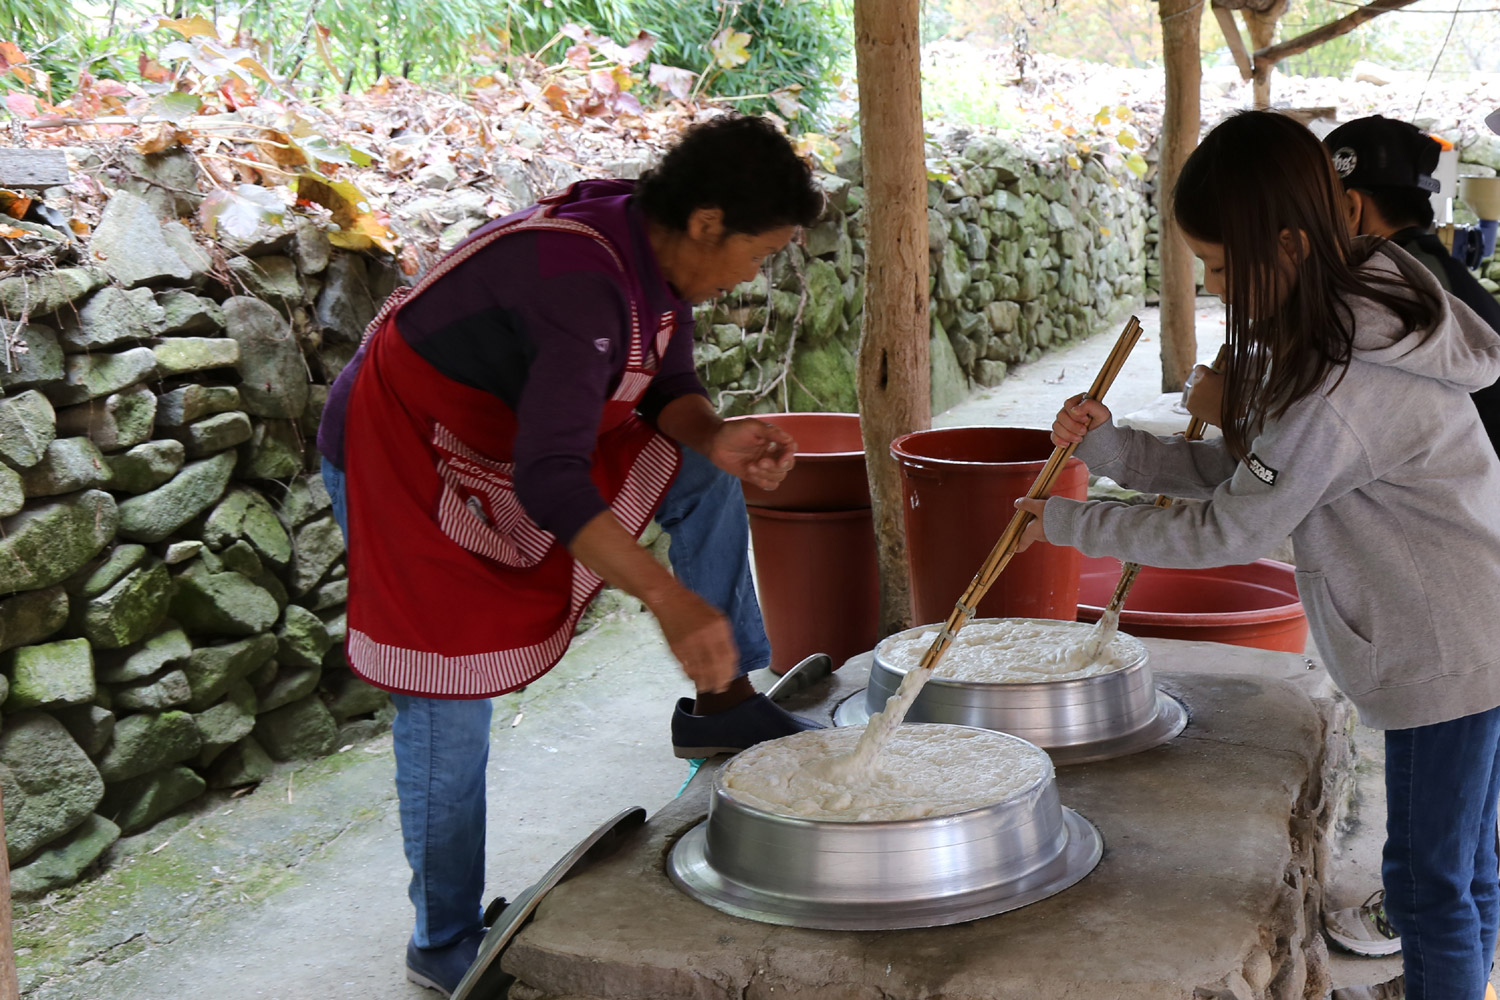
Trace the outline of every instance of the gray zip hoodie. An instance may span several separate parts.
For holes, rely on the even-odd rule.
[[[1445,313],[1429,336],[1404,331],[1397,315],[1366,299],[1350,299],[1356,329],[1353,357],[1341,383],[1335,372],[1324,388],[1297,402],[1255,436],[1245,462],[1232,460],[1222,441],[1192,442],[1104,424],[1087,434],[1077,453],[1092,470],[1131,488],[1208,501],[1167,508],[1049,498],[1043,525],[1049,542],[1148,565],[1189,568],[1247,563],[1263,556],[1290,533],[1296,551],[1298,589],[1318,649],[1331,675],[1371,728],[1401,729],[1443,722],[1500,707],[1500,465],[1468,393],[1500,379],[1500,337],[1406,253],[1386,242],[1362,268],[1401,274],[1445,298]]]

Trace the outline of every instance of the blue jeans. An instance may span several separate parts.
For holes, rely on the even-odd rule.
[[[1483,1000],[1494,955],[1500,920],[1500,880],[1497,876],[1496,813],[1500,790],[1500,712],[1499,708],[1443,723],[1386,732],[1387,837],[1382,864],[1386,915],[1401,937],[1407,1000]]]
[[[481,927],[485,836],[485,772],[489,748],[491,701],[392,695],[397,714],[392,727],[404,851],[413,874],[408,892],[417,913],[413,941],[419,947],[442,947]],[[658,511],[657,521],[671,535],[670,560],[677,579],[727,616],[738,648],[741,674],[769,664],[770,650],[750,571],[748,518],[739,482],[693,451],[684,448],[683,466]],[[337,521],[347,534],[347,506],[344,474],[325,459],[321,469]]]

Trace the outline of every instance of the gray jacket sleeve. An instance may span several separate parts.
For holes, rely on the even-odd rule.
[[[1111,422],[1089,431],[1074,454],[1088,465],[1091,474],[1106,476],[1128,489],[1160,493],[1182,498],[1206,499],[1233,473],[1236,464],[1225,448],[1222,439],[1193,443],[1180,435],[1162,437],[1137,429],[1118,427]]]
[[[1298,402],[1253,441],[1250,460],[1232,465],[1222,444],[1163,439],[1141,432],[1115,432],[1099,444],[1110,445],[1110,436],[1121,440],[1115,458],[1100,463],[1101,472],[1116,467],[1122,474],[1173,495],[1186,495],[1176,486],[1204,485],[1214,469],[1229,469],[1208,493],[1207,502],[1163,508],[1051,498],[1045,507],[1044,528],[1049,543],[1073,546],[1090,556],[1108,556],[1164,568],[1198,568],[1247,563],[1265,555],[1290,534],[1312,510],[1375,479],[1364,445],[1320,393]],[[1086,442],[1103,428],[1088,434]]]

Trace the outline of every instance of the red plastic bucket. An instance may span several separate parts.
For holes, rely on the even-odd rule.
[[[1308,624],[1296,590],[1293,566],[1264,558],[1255,563],[1206,569],[1167,569],[1144,566],[1127,598],[1120,622],[1121,630],[1136,636],[1219,642],[1302,654],[1307,644]],[[1121,563],[1114,558],[1086,558],[1082,569],[1077,620],[1096,622],[1117,585]]]
[[[923,623],[945,620],[1015,513],[1013,501],[1027,494],[1054,449],[1048,431],[989,427],[966,427],[921,431],[897,437],[890,448],[901,469],[907,553],[915,621]],[[1073,620],[1077,612],[1081,555],[1075,549],[1040,543],[1015,556],[978,607],[978,617],[1023,617]],[[1088,474],[1085,465],[1075,457],[1066,463],[1055,484],[1053,495],[1086,499]]]
[[[772,649],[772,670],[781,674],[808,655],[829,653],[836,668],[850,657],[872,649],[878,638],[879,612],[878,571],[871,509],[813,512],[771,510],[752,506],[748,508],[761,610]]]
[[[863,442],[857,413],[766,413],[757,417],[787,431],[797,442],[796,464],[776,490],[766,491],[747,483],[742,484],[747,504],[770,509],[810,511],[848,510],[871,506]]]

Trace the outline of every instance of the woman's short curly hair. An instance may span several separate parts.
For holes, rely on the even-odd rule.
[[[726,233],[752,235],[787,226],[811,226],[822,214],[824,198],[819,186],[814,182],[810,168],[796,153],[789,141],[767,118],[729,114],[690,127],[656,167],[644,173],[636,183],[636,194],[648,218],[673,230],[686,230],[690,213],[699,208],[720,208]]]

